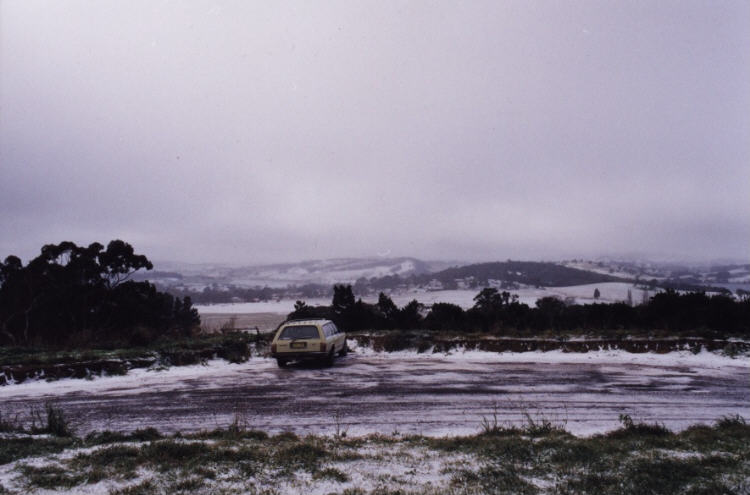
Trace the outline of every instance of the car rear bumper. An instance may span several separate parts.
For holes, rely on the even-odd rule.
[[[271,353],[272,358],[280,359],[297,360],[316,360],[326,358],[329,353],[316,351],[317,352],[279,352]]]

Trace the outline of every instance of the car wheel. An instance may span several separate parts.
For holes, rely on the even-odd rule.
[[[323,363],[327,366],[333,366],[335,357],[334,349],[331,350],[331,351],[325,359]]]
[[[287,362],[287,359],[277,358],[277,363],[278,367],[282,368],[286,366]]]
[[[347,355],[348,353],[348,346],[346,341],[345,340],[344,344],[338,354],[338,355],[342,357]]]

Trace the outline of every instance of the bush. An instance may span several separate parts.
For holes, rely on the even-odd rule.
[[[128,340],[129,346],[134,347],[144,347],[152,343],[156,340],[157,336],[151,329],[141,326],[137,326],[132,332]]]
[[[242,363],[247,361],[251,356],[251,352],[247,342],[243,340],[226,340],[221,343],[218,356],[232,363]]]

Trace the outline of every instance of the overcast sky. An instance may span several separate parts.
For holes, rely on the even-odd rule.
[[[350,256],[405,255],[431,259],[548,259],[629,253],[685,259],[750,258],[750,1],[493,1],[483,2],[372,1],[226,2],[0,0],[0,260],[11,253],[29,259],[46,243],[70,240],[80,244],[122,238],[153,260],[254,263]]]

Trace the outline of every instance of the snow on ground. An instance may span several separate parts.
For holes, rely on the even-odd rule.
[[[347,480],[336,480],[314,477],[308,471],[300,470],[281,476],[273,470],[263,470],[254,474],[244,473],[230,469],[218,476],[203,480],[206,488],[199,493],[256,493],[256,487],[275,487],[279,494],[322,495],[356,489],[363,490],[367,493],[386,487],[396,487],[416,492],[427,491],[446,486],[455,472],[462,469],[473,470],[479,461],[473,456],[399,443],[387,444],[369,442],[361,446],[341,451],[353,457],[344,461],[325,462],[324,469],[335,469],[347,476]],[[29,493],[23,478],[18,467],[24,465],[36,467],[65,467],[63,463],[78,455],[87,454],[121,444],[106,444],[90,448],[69,449],[60,454],[26,458],[13,462],[0,465],[0,486],[17,493]],[[64,488],[64,493],[82,495],[106,493],[136,485],[147,480],[169,482],[169,475],[138,466],[135,477],[124,479],[112,478],[90,484],[86,483]],[[36,488],[30,491],[38,495],[58,494],[62,491]],[[127,447],[140,447],[142,443],[128,443]]]
[[[470,469],[476,466],[477,460],[466,455],[405,446],[398,444],[390,446],[380,444],[376,450],[366,447],[358,452],[365,458],[331,463],[329,466],[346,473],[350,479],[345,483],[323,480],[314,480],[308,472],[298,472],[290,478],[294,481],[282,482],[279,486],[280,493],[314,495],[323,495],[340,492],[349,488],[358,488],[368,493],[386,485],[397,486],[402,491],[410,492],[424,490],[429,493],[430,489],[445,487],[450,482],[453,470]]]
[[[126,375],[116,376],[94,377],[90,379],[78,379],[72,378],[53,381],[37,380],[28,380],[18,384],[11,384],[0,387],[0,399],[23,396],[60,396],[66,394],[80,392],[103,394],[137,394],[143,391],[156,392],[174,389],[175,384],[182,383],[195,379],[209,380],[213,378],[226,378],[251,369],[258,372],[277,367],[274,360],[262,358],[252,358],[246,363],[236,364],[220,359],[212,360],[202,364],[164,368],[138,368],[130,370]]]
[[[61,490],[39,488],[30,490],[27,486],[23,475],[19,473],[18,468],[21,464],[40,468],[49,466],[64,467],[55,461],[59,459],[69,458],[75,455],[87,453],[95,449],[73,449],[57,455],[26,458],[13,462],[0,465],[0,487],[10,491],[6,493],[32,493],[36,495],[58,495],[62,493],[70,495],[99,495],[116,491],[138,483],[143,479],[144,470],[140,470],[139,476],[127,479],[108,479],[88,484],[81,484],[71,487],[66,487]]]
[[[533,307],[537,299],[552,296],[564,299],[573,298],[577,304],[606,303],[627,301],[629,290],[634,304],[642,303],[645,292],[647,297],[653,296],[656,291],[645,291],[623,281],[563,287],[527,288],[507,291],[519,296],[519,301]],[[389,295],[400,308],[415,299],[419,302],[428,305],[438,302],[452,303],[467,309],[474,305],[474,298],[481,289],[428,291],[422,288],[401,292],[395,292]],[[229,303],[195,306],[201,314],[222,314],[270,313],[287,314],[294,310],[295,300],[291,299],[243,303]],[[331,302],[330,298],[310,298],[304,300],[309,306],[327,305]],[[366,303],[377,303],[377,295],[362,298]],[[594,298],[594,292],[597,288],[600,292],[599,300]]]
[[[499,363],[526,363],[530,362],[552,364],[628,364],[661,367],[696,367],[705,371],[737,368],[750,370],[750,359],[746,356],[732,357],[704,350],[696,354],[687,350],[660,354],[656,353],[632,353],[621,350],[603,350],[581,353],[565,352],[561,350],[524,352],[506,352],[500,353],[476,350],[459,349],[445,354],[436,354],[440,358],[450,362]],[[370,347],[358,347],[356,341],[350,341],[349,346],[361,355],[392,358],[409,357],[417,359],[429,359],[437,356],[429,351],[424,353],[417,353],[413,351],[400,351],[388,353],[376,352]]]

